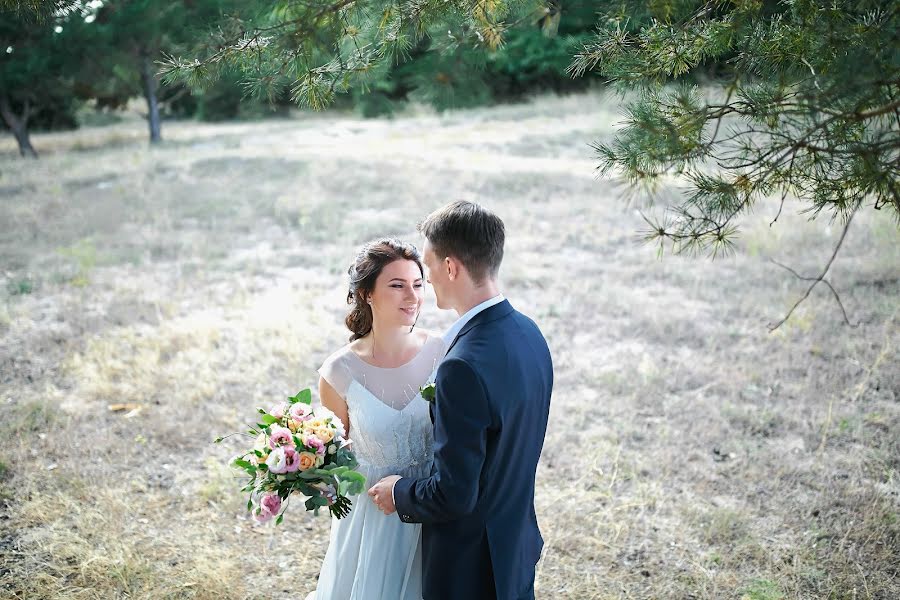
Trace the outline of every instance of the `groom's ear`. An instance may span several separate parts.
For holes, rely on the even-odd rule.
[[[443,266],[446,270],[446,272],[450,281],[453,281],[459,277],[460,273],[460,264],[455,258],[451,257],[446,257],[444,260],[444,264]]]

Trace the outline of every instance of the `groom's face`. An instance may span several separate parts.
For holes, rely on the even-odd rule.
[[[430,242],[426,239],[423,249],[423,260],[426,271],[426,279],[433,287],[438,308],[443,309],[453,308],[448,303],[448,285],[450,282],[446,267],[446,262],[443,258],[436,255]]]

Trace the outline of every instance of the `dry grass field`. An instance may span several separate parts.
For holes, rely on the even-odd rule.
[[[501,286],[514,305],[540,323],[553,351],[556,380],[549,431],[539,471],[536,504],[546,543],[537,578],[538,598],[779,599],[783,598],[892,599],[900,597],[900,235],[888,211],[858,214],[830,276],[857,328],[847,327],[827,289],[817,289],[786,324],[771,334],[766,325],[782,317],[806,285],[772,263],[773,258],[809,275],[823,267],[840,232],[840,224],[806,220],[794,202],[772,228],[777,201],[744,220],[736,255],[717,260],[664,256],[637,240],[644,221],[612,182],[596,179],[589,142],[608,139],[620,114],[612,101],[599,96],[577,96],[441,115],[421,111],[390,121],[363,121],[345,113],[236,124],[166,123],[164,145],[149,149],[140,122],[34,137],[41,161],[21,161],[10,137],[0,143],[0,597],[20,599],[301,598],[312,589],[327,539],[328,519],[294,511],[279,528],[254,524],[244,511],[236,477],[225,465],[237,446],[210,442],[252,420],[254,407],[316,383],[315,368],[347,338],[343,326],[346,267],[360,244],[375,236],[396,235],[419,243],[414,223],[440,204],[458,198],[478,200],[503,216],[509,233]],[[420,324],[441,330],[454,320],[430,300]]]

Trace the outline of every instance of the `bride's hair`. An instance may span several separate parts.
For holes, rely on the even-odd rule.
[[[414,245],[400,241],[395,238],[382,238],[365,243],[348,270],[350,281],[347,302],[352,307],[345,320],[345,324],[352,333],[350,342],[368,335],[372,328],[373,317],[371,307],[368,302],[368,297],[374,288],[376,280],[386,265],[398,260],[410,260],[415,262],[424,278],[421,255]]]

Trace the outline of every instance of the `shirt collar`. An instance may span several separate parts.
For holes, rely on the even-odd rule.
[[[478,314],[484,310],[506,300],[502,294],[497,295],[479,304],[472,308],[460,317],[442,336],[445,343],[448,347],[467,323]]]

